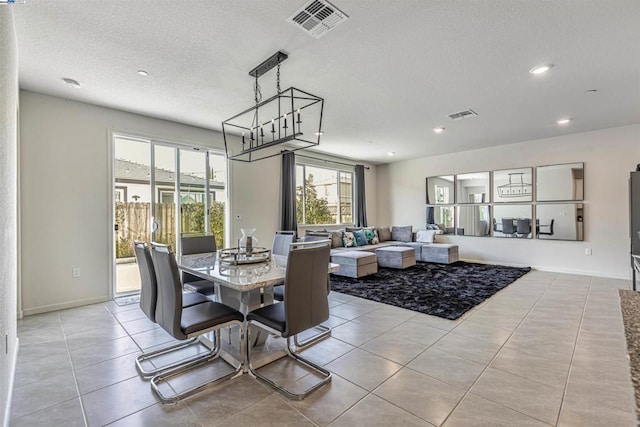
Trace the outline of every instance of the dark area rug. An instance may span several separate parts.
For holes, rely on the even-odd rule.
[[[629,290],[620,290],[619,292],[627,345],[631,375],[636,400],[638,421],[640,421],[640,293]]]
[[[467,311],[507,286],[531,270],[529,267],[522,268],[462,262],[457,262],[452,264],[418,263],[414,266],[403,270],[384,268],[380,267],[378,273],[358,279],[331,275],[331,289],[334,291],[452,320],[456,319]]]

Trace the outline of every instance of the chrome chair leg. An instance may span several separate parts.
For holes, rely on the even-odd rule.
[[[298,339],[298,335],[294,335],[294,342],[297,351],[303,350],[314,344],[331,336],[331,328],[327,326],[323,325],[318,325],[312,329],[317,329],[321,331],[319,333],[301,341]]]
[[[149,361],[156,357],[167,354],[180,349],[186,348],[199,343],[198,337],[179,342],[175,344],[152,351],[144,353],[135,358],[136,367],[142,378],[147,379],[152,377],[166,370],[172,369],[184,363],[188,362],[191,358],[184,359],[180,361],[163,366],[148,370],[144,369],[143,363]]]
[[[151,387],[162,403],[174,403],[214,386],[226,380],[231,379],[236,376],[241,375],[245,364],[244,331],[241,325],[240,330],[240,347],[241,361],[239,366],[235,367],[220,357],[221,348],[220,331],[219,329],[215,331],[215,345],[209,352],[202,354],[197,357],[170,370],[166,370],[155,376],[151,380]],[[234,368],[231,372],[222,375],[181,392],[173,395],[168,395],[162,392],[161,388],[161,384],[165,383],[200,366],[211,362],[217,359]]]
[[[278,360],[284,357],[289,357],[300,363],[320,375],[322,379],[312,386],[300,393],[295,393],[285,388],[269,378],[259,373],[257,369],[253,367],[251,359],[251,345],[246,346],[247,354],[246,362],[252,376],[264,382],[291,400],[302,400],[314,391],[326,384],[331,382],[332,375],[330,371],[301,356],[293,349],[291,337],[287,337],[287,344],[284,355]],[[273,333],[279,334],[279,332],[260,323],[259,327]],[[250,327],[253,322],[249,322],[247,329],[248,342],[251,342],[251,329]]]

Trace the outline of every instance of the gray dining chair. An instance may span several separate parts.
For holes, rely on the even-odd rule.
[[[505,235],[512,237],[516,234],[517,229],[512,218],[502,218],[502,233]]]
[[[295,231],[276,231],[274,238],[272,249],[272,253],[275,255],[281,255],[285,256],[289,253],[291,245],[295,239]],[[297,350],[301,350],[331,336],[331,328],[325,325],[319,325],[314,328],[320,331],[316,334],[300,340],[299,335],[295,335],[294,342]],[[284,285],[278,285],[273,287],[274,299],[278,301],[284,301],[285,287]],[[330,293],[330,276],[327,274],[327,293]],[[315,240],[326,240],[327,235],[324,235]]]
[[[518,219],[516,223],[516,236],[520,238],[527,238],[531,232],[531,220],[529,219]]]
[[[183,233],[180,238],[182,255],[192,255],[196,254],[216,252],[217,248],[215,237],[213,234],[191,233]],[[207,296],[211,296],[215,294],[215,288],[213,282],[200,278],[189,273],[183,272],[182,278],[184,289]]]
[[[317,389],[331,381],[331,372],[301,356],[292,348],[292,337],[304,331],[319,325],[329,318],[328,298],[326,289],[327,283],[328,267],[330,259],[330,240],[322,242],[296,243],[292,244],[288,257],[285,276],[285,295],[284,302],[270,305],[253,311],[247,315],[249,340],[251,342],[251,326],[257,326],[287,339],[285,358],[288,357],[318,374],[323,378],[302,392],[296,392],[289,389],[266,376],[253,367],[252,360],[251,347],[247,345],[247,361],[250,372],[259,379],[291,399],[299,400],[304,398]]]
[[[273,241],[272,250],[272,255],[278,255],[287,256],[289,252],[291,243],[293,243],[295,239],[295,231],[276,231]],[[273,287],[274,293],[274,299],[279,301],[283,301],[284,297],[284,285],[278,285]]]
[[[242,313],[226,305],[211,301],[185,308],[182,305],[182,285],[175,255],[168,245],[152,244],[152,254],[158,286],[158,295],[156,311],[156,320],[159,326],[177,340],[187,340],[211,332],[215,334],[214,347],[208,352],[204,352],[172,369],[160,373],[151,379],[151,387],[162,403],[173,403],[234,377],[242,372],[244,365],[244,329],[243,325],[244,317]],[[212,363],[218,361],[228,365],[232,368],[229,372],[224,373],[195,386],[171,395],[165,393],[173,387],[162,387],[162,385],[204,364]],[[239,330],[242,361],[236,368],[219,357],[221,348],[220,329],[230,326],[237,326]],[[165,353],[159,351],[150,354],[157,356]]]
[[[156,323],[156,313],[158,289],[157,288],[157,282],[151,255],[148,245],[144,242],[138,241],[134,241],[134,249],[141,280],[140,303],[140,308],[149,320]],[[152,369],[145,369],[143,363],[150,353],[144,353],[136,358],[136,367],[143,378],[149,378],[164,370],[174,367],[172,364],[156,366]],[[183,307],[189,307],[210,301],[207,297],[197,293],[183,293],[182,300]],[[194,344],[197,342],[197,337],[189,340],[161,348],[164,354],[182,349]]]

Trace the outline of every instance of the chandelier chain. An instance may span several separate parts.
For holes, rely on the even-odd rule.
[[[258,77],[257,73],[255,79],[254,94],[254,98],[256,105],[260,102],[261,102],[262,98],[261,90],[260,86],[258,82]]]
[[[281,93],[280,82],[280,63],[278,60],[277,69],[277,94],[279,94]]]

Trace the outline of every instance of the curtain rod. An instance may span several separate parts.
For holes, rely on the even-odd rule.
[[[326,163],[330,163],[347,166],[357,166],[353,164],[349,164],[335,161],[318,158],[313,157],[299,154],[295,154],[296,157],[300,157],[319,161],[322,161]],[[367,165],[363,167],[368,170],[370,169]]]

